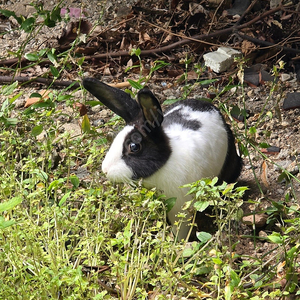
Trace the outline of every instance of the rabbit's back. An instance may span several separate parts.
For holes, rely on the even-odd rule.
[[[192,99],[179,102],[172,106],[166,111],[162,125],[164,131],[169,139],[171,148],[171,154],[165,165],[154,174],[145,180],[148,184],[164,191],[167,195],[183,184],[190,183],[205,177],[209,177],[218,176],[222,169],[227,154],[228,146],[228,140],[227,133],[222,116],[218,110],[211,104],[207,102]]]

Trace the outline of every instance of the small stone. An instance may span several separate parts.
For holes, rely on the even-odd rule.
[[[282,169],[287,169],[292,163],[292,161],[290,160],[285,160],[277,162],[277,165],[274,166],[274,168],[276,171],[280,171]]]
[[[219,73],[220,73],[227,70],[232,65],[234,61],[234,57],[240,56],[241,54],[240,52],[234,49],[226,47],[221,47],[217,49],[219,50],[213,52],[207,53],[203,56],[205,63],[205,65],[211,68],[214,72]]]
[[[291,109],[300,108],[300,92],[295,92],[293,93],[287,93],[287,95],[285,99],[284,100],[283,105],[283,109],[286,110]]]
[[[280,78],[282,79],[280,80],[284,82],[290,80],[291,79],[291,75],[289,74],[283,73],[284,74],[281,74]]]
[[[259,233],[259,237],[263,237],[264,238],[268,237],[267,233],[266,232],[261,230]]]
[[[91,108],[91,110],[93,113],[97,113],[101,110],[102,106],[98,105],[93,106]]]
[[[111,115],[111,111],[107,109],[104,109],[99,112],[99,117],[100,119],[104,119],[110,117]]]
[[[299,173],[299,168],[296,161],[293,162],[286,167],[287,171],[293,175],[295,175]]]
[[[275,146],[271,146],[267,148],[263,148],[262,151],[263,153],[270,154],[277,154],[279,153],[281,149],[279,147]]]
[[[268,216],[265,214],[256,214],[252,215],[245,216],[242,218],[242,222],[247,225],[255,225],[257,227],[263,227],[266,223]]]
[[[238,122],[237,124],[239,129],[241,130],[245,128],[245,124],[241,122]]]
[[[290,123],[286,121],[282,121],[281,125],[283,126],[281,127],[289,127],[290,125]]]

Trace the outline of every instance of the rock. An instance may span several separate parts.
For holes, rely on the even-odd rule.
[[[277,171],[280,171],[282,169],[287,169],[292,163],[292,161],[287,159],[282,161],[277,162],[277,165],[274,165],[274,169]]]
[[[217,51],[211,52],[204,55],[203,56],[205,63],[206,66],[211,68],[214,72],[218,73],[223,72],[230,68],[234,61],[234,58],[240,56],[241,54],[242,53],[234,49],[225,47],[219,47]]]
[[[299,173],[299,167],[296,161],[294,161],[288,165],[286,169],[287,169],[287,171],[293,175],[295,175]]]
[[[300,92],[295,92],[293,93],[287,93],[287,95],[285,99],[284,100],[283,105],[283,109],[286,110],[298,108],[300,108]]]
[[[261,230],[259,233],[259,237],[263,237],[264,238],[268,237],[267,233],[266,232]]]
[[[253,87],[256,87],[260,84],[262,84],[267,81],[272,81],[274,80],[274,76],[270,75],[268,72],[263,69],[263,65],[259,64],[257,64],[245,69],[244,72],[244,81],[249,85]]]
[[[284,74],[281,74],[280,78],[282,79],[280,80],[284,82],[290,80],[291,79],[291,75],[289,74],[283,73]]]
[[[247,225],[252,226],[254,225],[259,228],[264,226],[266,223],[268,216],[269,215],[263,214],[254,214],[246,216],[245,215],[242,219],[242,222]]]
[[[269,154],[278,154],[280,151],[281,150],[280,147],[275,146],[271,146],[265,149],[262,149],[262,152]]]

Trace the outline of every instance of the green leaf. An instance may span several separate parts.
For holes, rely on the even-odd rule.
[[[199,243],[194,242],[192,243],[191,243],[189,247],[185,247],[183,252],[182,255],[185,258],[192,257],[199,249]]]
[[[230,270],[230,285],[233,287],[238,287],[238,284],[239,286],[241,280],[237,273],[233,270]]]
[[[223,195],[225,195],[230,192],[230,194],[233,190],[235,185],[235,183],[230,183],[232,184],[228,184],[224,189],[222,192]]]
[[[58,204],[59,208],[60,207],[65,203],[69,196],[70,196],[71,192],[69,192],[65,194],[61,199]]]
[[[86,101],[86,104],[91,106],[92,107],[96,106],[97,105],[103,105],[102,102],[96,100],[92,100],[90,101]]]
[[[198,201],[194,203],[194,206],[197,211],[202,212],[210,205],[210,201]]]
[[[171,63],[167,63],[163,61],[158,60],[160,61],[156,61],[154,67],[151,68],[152,73],[153,72],[163,67],[171,65],[169,64]]]
[[[15,224],[15,220],[10,220],[6,221],[4,217],[0,216],[0,229],[3,229],[12,225]]]
[[[82,66],[83,63],[85,59],[85,56],[82,57],[77,60],[77,62],[78,66]]]
[[[131,49],[130,55],[132,56],[133,55],[140,56],[141,52],[141,49],[139,48],[135,49],[134,47],[133,49]]]
[[[204,242],[202,243],[206,243],[208,241],[212,238],[212,235],[209,233],[201,231],[202,232],[197,232],[196,235],[199,241]]]
[[[129,79],[128,80],[128,81],[132,87],[138,90],[141,90],[143,87],[144,86],[139,83],[133,80]]]
[[[7,96],[13,93],[15,89],[16,89],[18,85],[18,81],[15,81],[15,82],[9,85],[6,85],[2,87],[1,92],[4,96]]]
[[[222,264],[222,260],[221,259],[217,257],[213,257],[212,260],[214,263],[214,264],[221,265]]]
[[[1,118],[0,119],[4,124],[6,127],[10,126],[14,126],[18,124],[19,120],[16,118],[3,118],[5,117]]]
[[[198,82],[202,85],[208,85],[212,83],[217,81],[219,79],[211,79],[207,80],[205,80]]]
[[[23,113],[24,115],[28,115],[32,113],[38,108],[53,108],[51,109],[55,108],[55,104],[49,99],[49,100],[42,102],[38,102],[32,105],[26,109]]]
[[[59,94],[57,98],[57,101],[65,101],[70,99],[74,97],[71,95],[69,95]]]
[[[11,104],[22,95],[23,95],[23,92],[20,92],[14,96],[13,97],[9,99],[9,103]]]
[[[91,130],[89,118],[88,117],[86,113],[83,117],[82,123],[81,127],[83,132],[86,133],[90,133]]]
[[[56,68],[52,65],[50,65],[51,72],[55,78],[58,78],[59,76],[59,71],[56,69],[58,68]]]
[[[47,190],[49,191],[59,189],[57,188],[61,187],[65,180],[64,178],[60,178],[60,179],[55,180],[51,182]]]
[[[170,105],[182,99],[168,99],[164,101],[163,104],[164,105]]]
[[[43,126],[42,125],[38,125],[34,127],[33,128],[31,132],[31,134],[35,137],[41,134],[43,130]]]
[[[80,180],[79,179],[76,175],[72,175],[71,177],[70,175],[70,180],[74,187],[77,188],[78,188],[79,184],[80,184]]]
[[[26,53],[24,57],[28,60],[31,61],[36,61],[40,58],[39,57],[36,53]]]
[[[26,32],[31,32],[35,24],[36,20],[34,17],[29,17],[31,18],[27,18],[21,25],[21,29],[22,29]]]
[[[257,131],[256,127],[253,126],[249,128],[249,132],[251,135],[255,135]]]
[[[5,203],[0,203],[0,212],[8,211],[12,209],[16,206],[22,202],[22,198],[17,196],[18,197],[14,197],[8,201],[4,202]]]
[[[31,98],[42,98],[42,95],[38,93],[35,92],[31,94],[30,97]]]
[[[167,198],[169,199],[165,200],[166,209],[167,213],[173,208],[175,204],[177,199],[176,197],[171,197],[173,198]]]
[[[48,59],[52,62],[51,63],[55,65],[57,61],[57,57],[54,53],[50,52],[48,52],[47,55]]]
[[[0,13],[6,17],[8,18],[10,17],[14,17],[21,26],[23,20],[22,17],[17,17],[15,13],[15,12],[8,10],[6,10],[0,9]]]
[[[41,181],[46,182],[48,179],[48,174],[42,170],[38,169],[34,169],[32,172],[32,173],[37,175],[37,176]]]
[[[263,142],[261,143],[259,143],[259,147],[262,148],[268,148],[271,146],[267,143]]]
[[[273,232],[275,233],[271,233],[273,234],[268,236],[268,237],[270,241],[276,244],[282,244],[284,240],[284,239],[279,233]]]

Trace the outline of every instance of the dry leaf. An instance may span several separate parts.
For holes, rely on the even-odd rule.
[[[39,97],[29,97],[26,101],[25,105],[23,106],[26,108],[36,103],[41,102],[49,98],[48,94],[51,92],[47,90],[42,90],[38,92],[42,97],[41,98]]]
[[[269,188],[268,175],[268,167],[266,162],[264,161],[263,160],[262,166],[261,179],[265,187]]]

